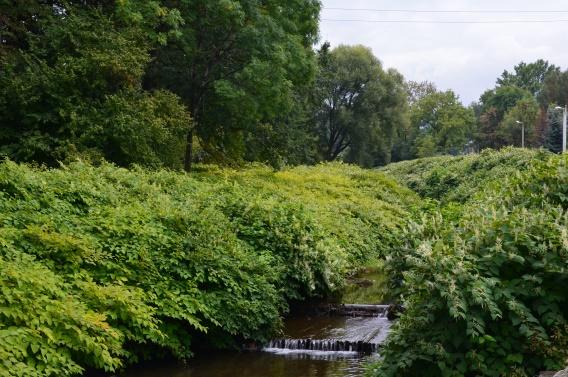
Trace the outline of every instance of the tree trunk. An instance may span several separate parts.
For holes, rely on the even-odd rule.
[[[193,149],[193,126],[188,132],[186,140],[186,145],[184,161],[184,169],[187,173],[192,171]]]
[[[192,171],[193,153],[193,141],[194,131],[197,127],[199,121],[200,113],[200,105],[202,98],[201,94],[197,96],[193,97],[189,107],[191,110],[192,121],[189,125],[189,129],[186,138],[186,145],[184,161],[184,169],[187,173]]]

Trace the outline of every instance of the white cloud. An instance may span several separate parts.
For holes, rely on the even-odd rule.
[[[542,58],[565,69],[568,64],[568,52],[565,46],[565,37],[568,33],[568,23],[461,24],[432,24],[337,22],[321,21],[321,40],[331,41],[332,45],[345,44],[361,44],[371,47],[376,55],[383,61],[386,67],[394,67],[411,80],[427,80],[435,82],[441,89],[454,89],[466,104],[476,100],[483,91],[493,87],[497,78],[505,69],[509,70],[520,61],[530,62]],[[471,21],[486,20],[543,20],[568,19],[568,13],[507,14],[503,13],[482,14],[428,13],[410,14],[406,13],[358,12],[324,9],[333,7],[350,8],[435,10],[568,10],[565,0],[544,0],[535,5],[534,1],[524,0],[430,0],[426,1],[410,0],[403,1],[343,0],[323,0],[322,19],[402,20],[441,20],[445,21],[466,20]]]

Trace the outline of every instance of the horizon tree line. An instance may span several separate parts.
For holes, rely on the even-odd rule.
[[[190,170],[194,162],[215,163],[234,166],[255,161],[278,167],[338,160],[366,167],[382,166],[394,161],[521,144],[517,121],[525,123],[527,146],[559,151],[559,115],[553,107],[568,103],[568,72],[544,60],[516,65],[512,72],[504,71],[493,89],[486,90],[477,102],[465,107],[453,90],[439,91],[433,83],[407,81],[396,69],[386,69],[366,46],[318,44],[318,19],[322,4],[317,0],[273,0],[261,3],[253,0],[165,0],[113,1],[27,0],[0,4],[0,155],[19,162],[31,162],[53,166],[77,157],[94,163],[106,159],[120,166],[137,165]]]

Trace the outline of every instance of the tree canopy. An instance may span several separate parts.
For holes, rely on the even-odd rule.
[[[514,72],[505,71],[497,81],[497,87],[487,91],[481,96],[480,101],[477,105],[478,133],[478,143],[480,148],[499,148],[505,145],[521,145],[520,137],[519,122],[524,124],[528,139],[528,146],[535,147],[546,147],[556,151],[557,140],[552,139],[560,137],[553,128],[559,126],[553,123],[554,117],[549,116],[549,106],[568,103],[568,87],[565,75],[560,68],[544,60],[540,59],[532,63],[520,63],[514,67]]]
[[[543,84],[547,76],[551,74],[559,71],[559,68],[551,64],[547,61],[540,59],[532,63],[528,63],[522,62],[514,67],[514,72],[504,71],[500,78],[496,79],[499,86],[515,86],[529,91],[533,96],[537,96],[541,92]]]
[[[385,68],[367,47],[318,45],[320,2],[316,0],[120,0],[26,0],[0,2],[0,155],[14,160],[57,166],[59,162],[78,158],[98,162],[106,160],[122,166],[138,165],[190,170],[192,162],[208,162],[236,166],[256,161],[280,168],[286,165],[313,164],[321,161],[340,160],[368,167],[424,156],[518,145],[517,122],[524,122],[531,147],[555,145],[552,118],[548,117],[549,107],[568,103],[568,73],[545,60],[519,64],[499,77],[495,87],[484,92],[478,103],[466,108],[452,91],[439,91],[431,81],[406,81],[398,71]]]
[[[149,32],[159,23],[174,28],[178,21],[174,12],[150,2],[140,3],[134,13],[132,4],[127,1],[111,7],[104,2],[32,2],[13,7],[7,17],[8,32],[3,40],[0,83],[0,153],[18,161],[33,161],[52,165],[71,157],[80,156],[97,159],[101,157],[125,166],[136,163],[152,166],[180,167],[180,132],[191,117],[179,100],[170,93],[162,91],[151,92],[143,90],[141,86],[145,68],[151,57],[149,52],[153,45],[152,38],[157,42],[161,34]],[[151,22],[146,20],[144,11],[153,4],[161,16]]]
[[[439,154],[457,154],[461,152],[466,144],[472,137],[473,129],[475,122],[473,111],[464,107],[457,96],[453,91],[449,90],[444,92],[435,91],[425,95],[416,102],[411,110],[411,121],[416,135],[415,144],[415,153],[416,157],[424,157],[433,156]]]
[[[294,89],[309,82],[315,70],[315,62],[311,47],[317,38],[320,3],[316,0],[274,1],[241,0],[237,1],[215,0],[192,0],[188,1],[167,1],[168,5],[177,8],[184,20],[179,36],[157,50],[146,78],[146,86],[153,88],[167,88],[180,96],[193,116],[193,123],[187,123],[187,147],[185,155],[185,167],[189,170],[192,159],[192,144],[195,136],[208,159],[230,161],[243,159],[246,138],[255,133],[258,125],[276,123],[291,113],[294,102]]]
[[[501,86],[494,89],[486,91],[480,98],[480,105],[481,113],[479,123],[478,141],[481,148],[499,148],[507,145],[507,141],[503,137],[503,133],[499,130],[503,128],[502,123],[507,113],[517,105],[521,101],[527,101],[533,98],[530,92],[516,86]]]
[[[228,1],[34,1],[2,5],[1,65],[4,73],[0,79],[0,123],[5,124],[0,135],[0,153],[19,161],[34,161],[51,165],[70,157],[104,158],[124,166],[134,163],[177,168],[184,160],[186,169],[195,157],[191,154],[194,136],[203,152],[197,158],[220,162],[240,162],[247,156],[265,155],[269,153],[249,153],[246,144],[263,145],[255,140],[259,130],[272,130],[267,137],[282,135],[282,128],[303,117],[296,109],[300,96],[312,82],[316,64],[312,47],[317,37],[320,2],[312,0],[258,2],[254,0]],[[293,150],[286,143],[280,142],[275,148]]]
[[[406,121],[405,115],[406,101],[404,83],[401,75],[393,70],[384,71],[381,63],[368,48],[361,46],[340,46],[330,51],[329,45],[324,45],[319,53],[320,68],[316,85],[315,121],[320,143],[319,149],[323,159],[329,161],[341,158],[346,161],[358,163],[364,166],[374,166],[390,162],[390,152],[394,130],[404,126]]]

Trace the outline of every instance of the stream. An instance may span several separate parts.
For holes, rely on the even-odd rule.
[[[124,375],[131,377],[244,377],[356,377],[364,376],[363,359],[354,357],[334,358],[300,355],[278,355],[267,353],[250,353],[236,354],[215,354],[208,357],[199,357],[191,361],[191,366],[173,366],[138,369]]]
[[[363,377],[367,363],[378,357],[377,350],[388,334],[391,323],[386,317],[386,307],[375,305],[378,311],[370,316],[328,315],[300,315],[286,319],[282,337],[272,341],[260,351],[226,352],[214,352],[198,355],[186,365],[178,364],[165,364],[138,366],[119,376],[124,377]],[[381,289],[372,283],[349,290],[348,296],[365,297],[375,303],[384,297],[372,299]]]

